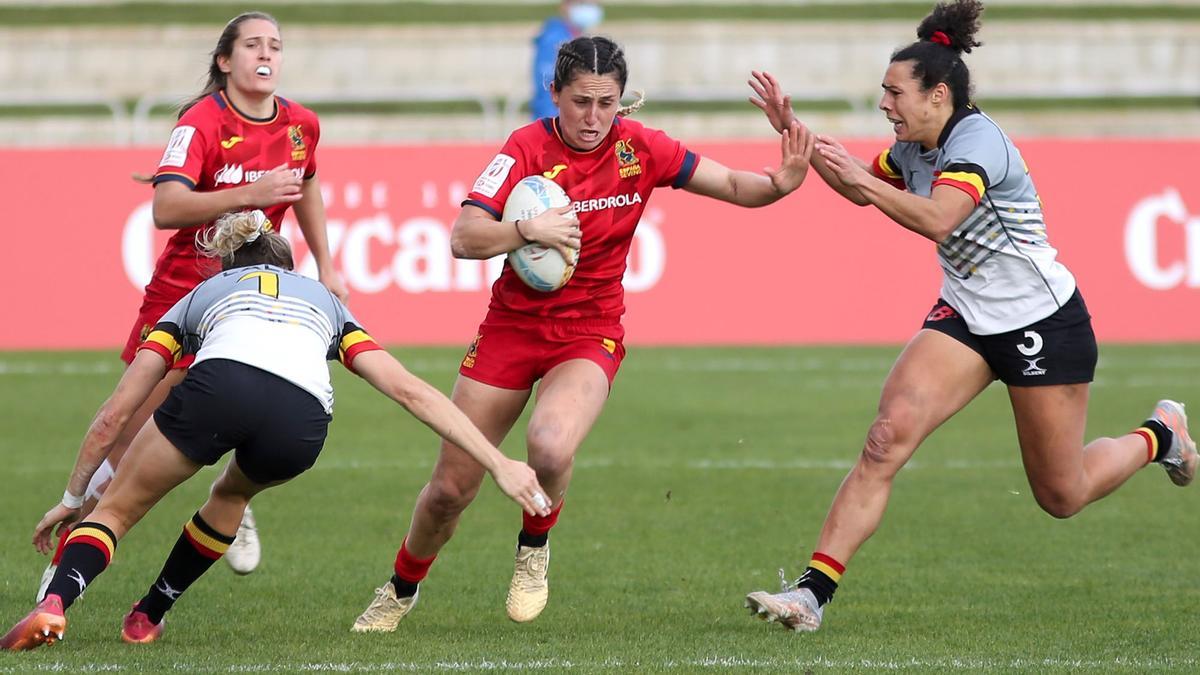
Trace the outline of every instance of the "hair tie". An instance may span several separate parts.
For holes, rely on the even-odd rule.
[[[941,30],[935,32],[929,37],[929,41],[949,47],[951,46],[951,41],[948,35]]]
[[[249,213],[257,228],[245,239],[245,244],[250,244],[257,240],[262,233],[272,231],[273,225],[262,210],[257,209]]]

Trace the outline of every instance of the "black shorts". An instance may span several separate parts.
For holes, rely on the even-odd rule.
[[[200,464],[211,465],[235,447],[238,467],[253,481],[261,484],[293,478],[314,465],[323,445],[331,418],[315,396],[283,378],[246,364],[224,359],[210,359],[194,365],[180,384],[172,388],[166,400],[153,414],[159,430],[187,457]]]
[[[971,334],[963,317],[940,297],[926,318],[922,328],[939,331],[959,341],[980,354],[1000,380],[1011,386],[1040,386],[1085,383],[1093,381],[1098,352],[1090,316],[1080,293],[1077,289],[1072,297],[1051,316],[1017,330],[986,336]]]

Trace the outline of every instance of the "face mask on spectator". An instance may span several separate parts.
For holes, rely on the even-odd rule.
[[[603,18],[603,9],[598,3],[576,3],[568,6],[567,11],[567,19],[574,27],[581,31],[587,31],[600,23]]]

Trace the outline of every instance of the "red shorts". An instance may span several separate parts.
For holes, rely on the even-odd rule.
[[[146,300],[142,303],[137,320],[132,329],[129,337],[120,358],[128,365],[132,363],[138,348],[144,341],[158,321],[174,306],[174,302],[163,304]],[[195,354],[189,354],[181,357],[170,369],[187,369],[194,362]]]
[[[624,329],[620,322],[610,319],[595,320],[581,319],[547,319],[494,311],[490,311],[481,325],[461,364],[460,375],[496,387],[518,390],[529,389],[552,368],[569,360],[584,359],[594,362],[603,370],[611,386],[625,354],[623,343]]]

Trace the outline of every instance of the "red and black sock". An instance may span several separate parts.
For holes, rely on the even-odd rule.
[[[556,524],[564,502],[560,502],[547,516],[530,515],[523,511],[523,526],[518,536],[518,545],[525,547],[544,547],[548,542],[548,533]]]
[[[53,594],[61,597],[64,609],[69,608],[85,589],[109,564],[115,549],[117,538],[110,529],[99,523],[85,521],[75,525],[66,541],[58,568],[46,591],[47,595]]]
[[[819,552],[814,552],[809,565],[796,583],[797,587],[810,589],[821,607],[831,601],[840,580],[845,570],[845,566],[830,556]]]
[[[1132,432],[1143,437],[1147,443],[1149,462],[1156,462],[1161,461],[1168,451],[1173,441],[1174,433],[1158,420],[1151,419],[1144,422],[1142,426]]]
[[[158,624],[183,592],[206,572],[228,549],[236,537],[221,534],[204,521],[198,511],[185,526],[170,553],[157,579],[137,605],[137,610],[145,613],[153,623]]]
[[[397,597],[411,597],[417,592],[420,582],[426,577],[431,566],[436,559],[437,555],[424,559],[417,558],[410,553],[406,547],[407,541],[406,537],[398,551],[394,566],[394,574],[391,580],[396,592]]]

